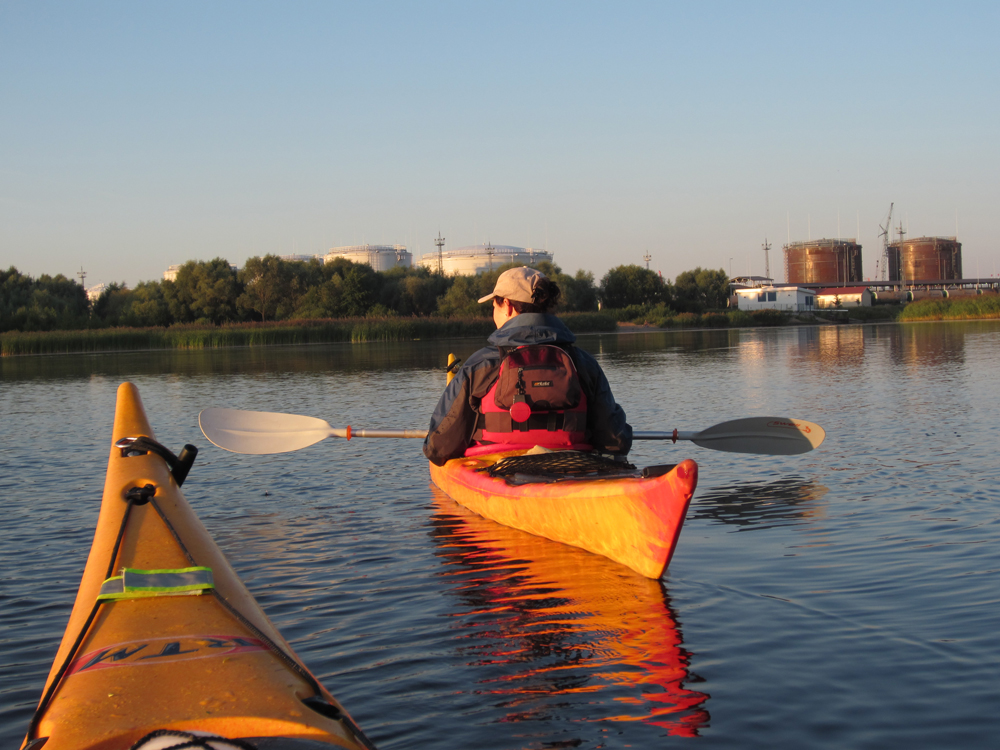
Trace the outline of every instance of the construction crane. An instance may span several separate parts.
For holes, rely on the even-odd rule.
[[[883,281],[887,279],[888,265],[888,247],[890,242],[891,220],[894,204],[895,203],[891,203],[884,225],[880,225],[880,231],[879,235],[882,239],[882,255],[876,263],[876,278]]]

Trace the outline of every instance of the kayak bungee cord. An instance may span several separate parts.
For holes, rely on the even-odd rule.
[[[202,593],[211,592],[218,603],[293,672],[307,683],[315,695],[299,701],[313,711],[329,719],[341,722],[366,750],[378,750],[371,741],[348,715],[323,697],[323,689],[312,674],[242,613],[213,586],[209,583]],[[157,487],[152,484],[131,487],[121,494],[126,506],[111,552],[105,577],[106,584],[111,581],[134,506],[150,504],[191,565],[197,567],[197,562],[178,532],[155,499]],[[38,738],[38,726],[54,696],[72,667],[102,605],[109,601],[115,601],[114,597],[104,598],[103,594],[97,598],[67,654],[38,705],[30,721],[26,735],[24,749],[40,748],[48,738]],[[148,436],[122,438],[114,444],[125,458],[155,453],[166,462],[178,486],[183,483],[199,451],[192,444],[185,445],[179,457]],[[233,740],[219,737],[235,747],[250,748],[255,746],[240,740]],[[173,730],[157,730],[143,738],[132,747],[137,747],[159,735],[156,733]],[[184,745],[186,747],[209,747],[201,744]],[[210,568],[199,568],[208,571],[210,581]],[[192,738],[197,736],[184,734]]]

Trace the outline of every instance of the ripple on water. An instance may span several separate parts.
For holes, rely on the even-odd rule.
[[[689,445],[637,444],[632,456],[643,465],[696,457],[702,478],[674,559],[662,583],[647,581],[602,558],[497,526],[468,513],[432,489],[416,442],[328,441],[293,454],[245,458],[207,447],[197,431],[197,410],[212,405],[304,413],[355,426],[403,427],[424,425],[441,386],[440,364],[449,349],[466,358],[479,342],[55,358],[1,362],[0,419],[0,489],[6,502],[0,532],[0,742],[9,747],[20,740],[66,622],[97,520],[116,384],[127,377],[138,383],[159,439],[174,448],[191,441],[204,447],[184,492],[250,589],[296,650],[383,748],[662,747],[696,736],[698,744],[730,748],[993,747],[1000,647],[997,637],[1000,492],[998,386],[1000,324],[702,332],[580,338],[604,363],[613,389],[638,429],[698,429],[742,415],[787,415],[819,421],[829,434],[822,449],[803,456],[772,458],[704,451]]]

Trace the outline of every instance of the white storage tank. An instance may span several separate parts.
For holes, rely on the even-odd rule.
[[[329,263],[339,257],[356,263],[367,264],[377,271],[386,271],[397,266],[412,267],[412,254],[407,250],[405,245],[366,245],[345,246],[332,248],[324,257],[324,263]]]
[[[552,262],[554,255],[544,250],[511,246],[486,244],[464,247],[440,253],[435,252],[424,254],[418,264],[434,271],[440,271],[447,275],[474,275],[495,269],[503,265],[516,262],[531,266],[542,261]]]

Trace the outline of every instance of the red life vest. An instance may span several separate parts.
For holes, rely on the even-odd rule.
[[[554,450],[590,450],[587,431],[587,401],[572,357],[565,349],[554,345],[527,345],[511,350],[502,359],[497,380],[480,402],[480,418],[474,436],[475,443],[466,450],[465,455],[478,455],[506,450],[530,448],[537,445]]]

